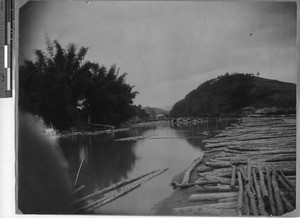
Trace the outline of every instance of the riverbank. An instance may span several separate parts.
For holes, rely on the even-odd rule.
[[[259,203],[258,208],[263,208],[262,205],[266,205],[266,210],[256,210],[249,206],[248,198],[244,191],[248,186],[244,179],[250,176],[251,180],[260,182],[265,177],[265,185],[271,185],[267,181],[268,177],[267,173],[268,169],[275,169],[273,180],[277,182],[276,178],[278,178],[280,196],[276,199],[282,199],[281,203],[285,207],[280,211],[276,211],[275,215],[280,215],[291,211],[295,206],[295,202],[293,198],[294,189],[290,190],[282,184],[282,178],[287,179],[289,184],[294,188],[296,181],[296,118],[277,117],[273,118],[243,118],[242,123],[237,124],[227,128],[215,137],[205,140],[205,154],[200,164],[192,172],[188,184],[183,184],[189,188],[183,188],[182,183],[184,172],[174,177],[172,184],[179,184],[171,195],[154,206],[153,213],[157,215],[193,215],[236,216],[241,213],[247,215],[263,214],[264,212],[272,214],[266,203],[259,196],[260,191],[251,187],[252,199]],[[250,174],[238,181],[238,174],[244,170]],[[251,177],[251,171],[258,172],[261,167],[264,173],[257,176],[253,174],[255,180]],[[245,185],[243,191],[239,192],[239,184]],[[258,190],[265,188],[258,185]],[[229,186],[234,180],[233,185]],[[258,167],[256,163],[260,163]],[[233,180],[233,172],[235,172]],[[283,176],[279,172],[283,172]]]

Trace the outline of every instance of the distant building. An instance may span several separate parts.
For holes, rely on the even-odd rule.
[[[250,115],[254,113],[255,111],[255,107],[251,106],[246,107],[242,108],[243,114],[246,115]]]
[[[166,115],[164,114],[157,114],[156,117],[156,119],[166,119]]]

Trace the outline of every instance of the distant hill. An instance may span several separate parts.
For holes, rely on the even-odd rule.
[[[255,76],[252,74],[244,74],[234,73],[230,75],[227,72],[225,75],[206,81],[186,95],[185,98],[175,103],[170,112],[170,116],[218,116],[226,114],[235,114],[241,112],[242,107],[253,106],[257,108],[271,107],[290,108],[296,109],[296,84],[267,79]]]
[[[168,115],[169,113],[169,111],[161,109],[162,108],[150,107],[144,107],[143,109],[150,115],[152,119],[155,119],[156,117],[156,115],[161,114],[163,114]]]

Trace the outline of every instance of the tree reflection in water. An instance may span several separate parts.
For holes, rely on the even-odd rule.
[[[133,170],[137,157],[135,151],[137,141],[129,141],[120,143],[113,140],[116,138],[122,138],[141,135],[146,131],[150,129],[155,129],[155,127],[148,127],[146,128],[137,128],[130,131],[115,133],[116,134],[93,135],[77,135],[59,138],[58,144],[59,144],[64,157],[69,165],[69,172],[74,181],[80,164],[83,157],[85,158],[80,173],[77,184],[86,186],[85,192],[90,193],[99,190],[119,181],[128,178],[129,173]]]

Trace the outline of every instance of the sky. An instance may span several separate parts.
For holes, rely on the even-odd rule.
[[[127,82],[135,86],[134,90],[140,92],[133,103],[145,106],[153,106],[163,108],[169,108],[177,101],[204,82],[227,72],[254,73],[259,72],[261,77],[296,83],[297,79],[296,63],[296,4],[292,2],[249,2],[186,1],[93,1],[88,2],[60,1],[51,2],[29,2],[20,9],[20,58],[34,60],[33,49],[40,49],[45,50],[45,33],[52,40],[57,39],[64,47],[71,43],[90,48],[85,60],[95,61],[108,67],[115,63],[120,68],[120,72],[127,72]]]

